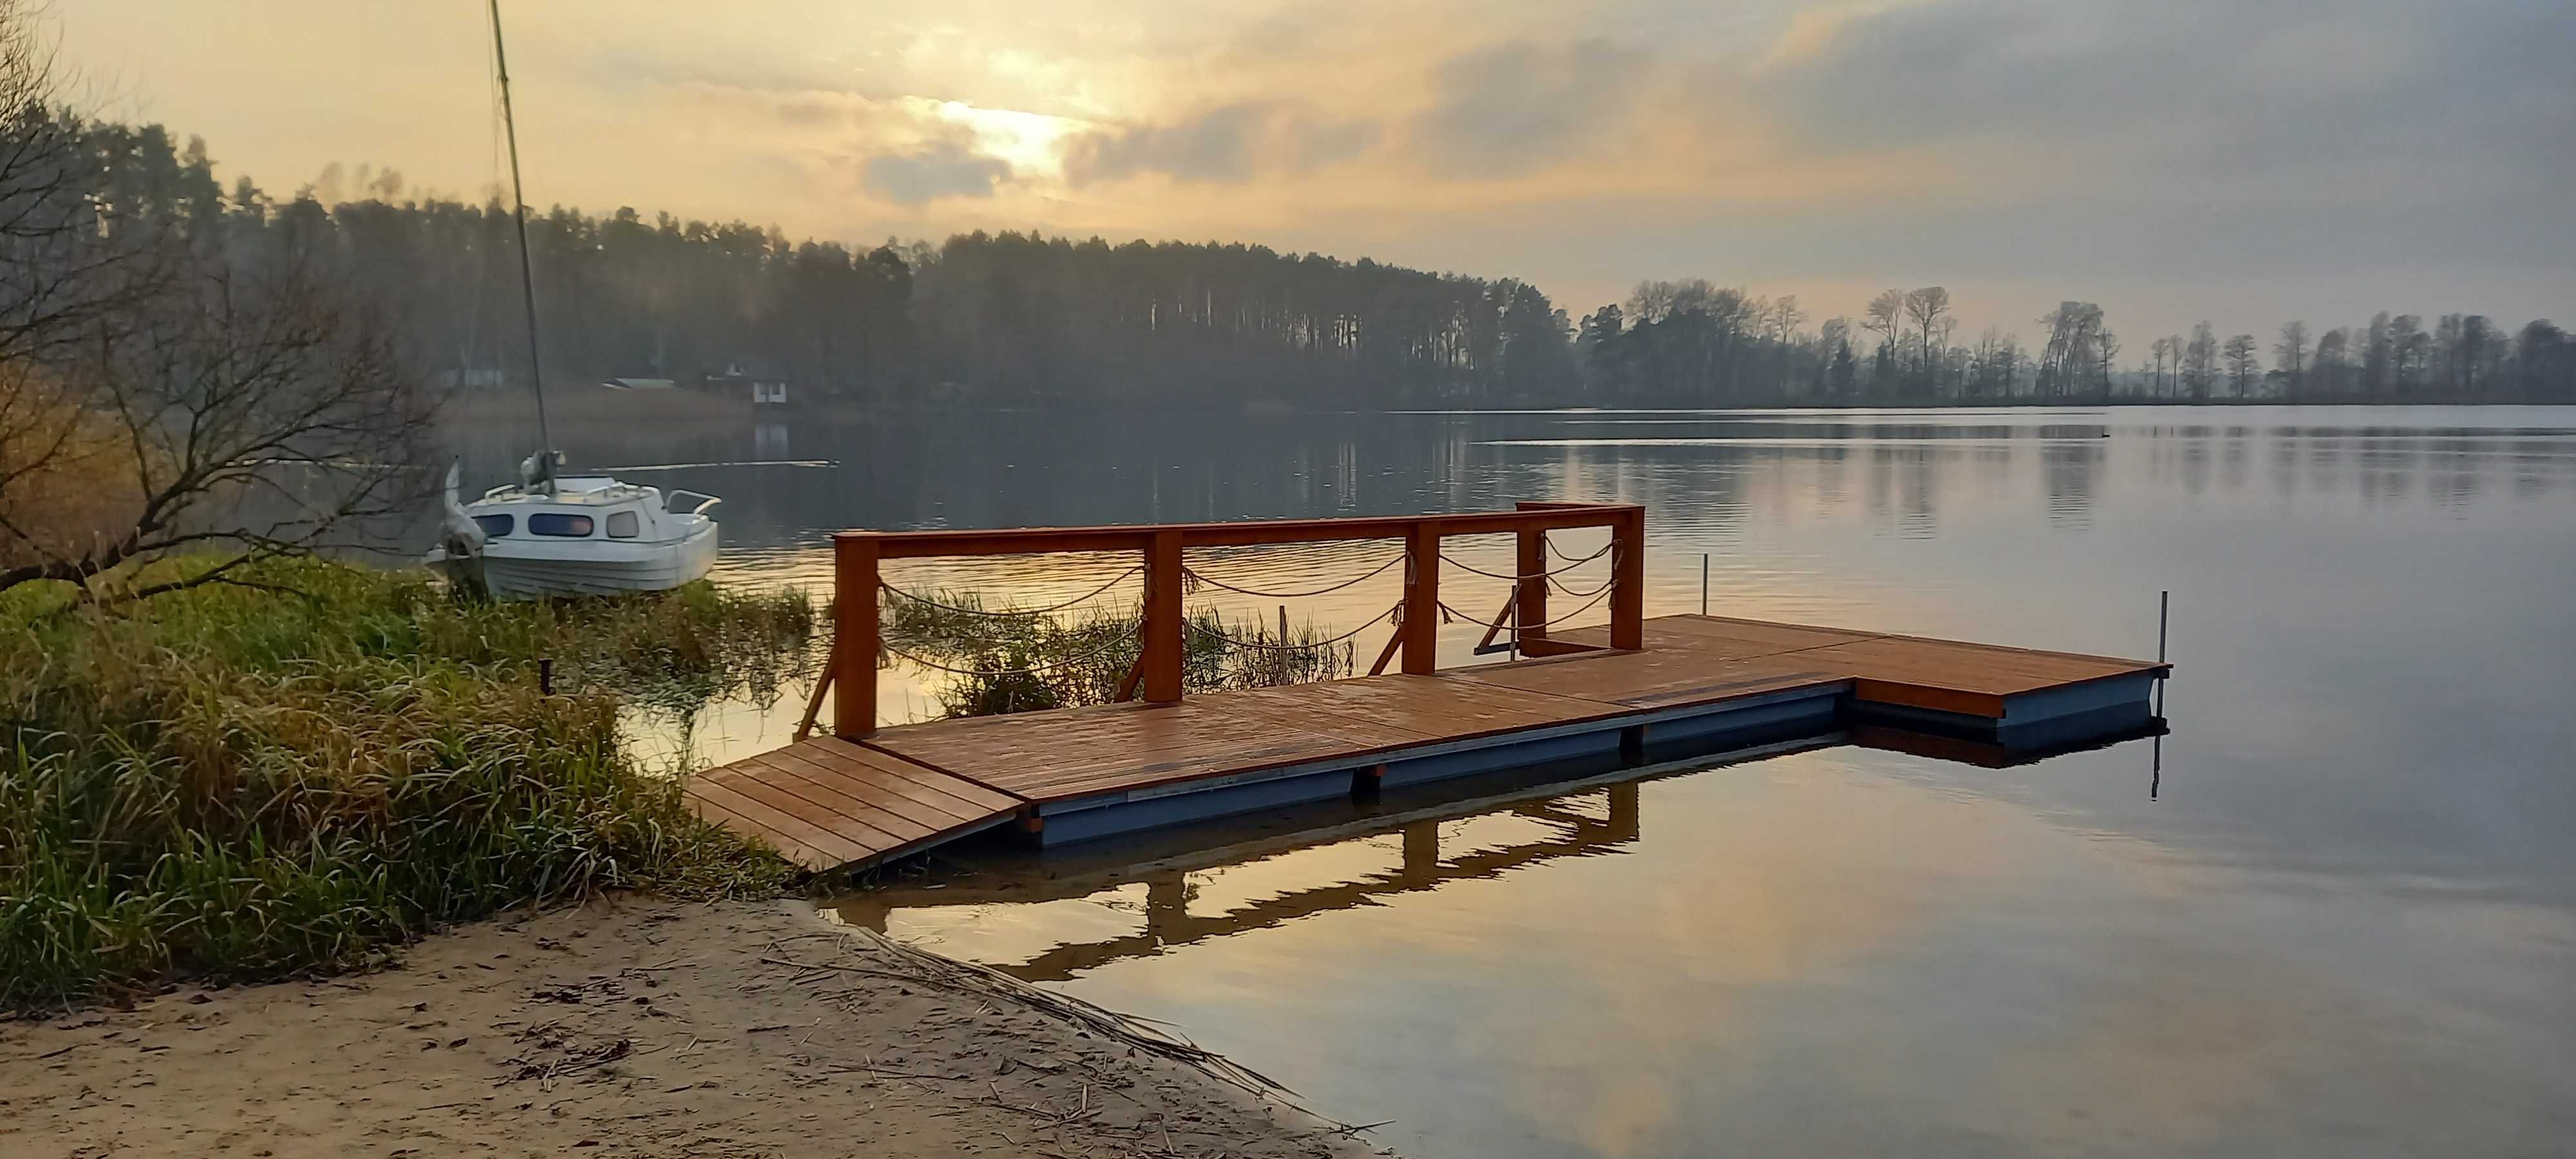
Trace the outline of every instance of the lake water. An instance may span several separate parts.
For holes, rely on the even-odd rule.
[[[1014,970],[1113,1008],[1162,1019],[1298,1089],[1316,1107],[1417,1158],[1747,1154],[2567,1154],[2576,1129],[2576,408],[2103,410],[1383,414],[1218,420],[982,414],[863,428],[628,429],[569,447],[582,465],[812,458],[838,466],[672,470],[662,480],[724,495],[727,583],[825,583],[830,528],[1066,524],[1474,510],[1531,498],[1639,502],[1649,506],[1649,614],[1698,610],[1705,554],[1713,612],[2100,653],[2153,655],[2158,590],[2172,591],[2170,736],[1997,770],[1860,747],[1822,747],[1618,783],[1393,802],[1299,830],[1239,826],[1064,857],[966,857],[847,902],[839,917]],[[1393,549],[1366,546],[1200,560],[1197,566],[1302,589],[1364,572]],[[1080,593],[1124,562],[902,571],[897,584],[976,582],[1034,599]],[[694,740],[710,758],[766,747],[793,725],[793,704],[721,711]],[[1290,609],[1323,628],[1360,622],[1392,599],[1393,575]],[[923,682],[890,679],[880,711],[890,720],[931,711]],[[1477,629],[1459,624],[1443,640],[1464,663]]]

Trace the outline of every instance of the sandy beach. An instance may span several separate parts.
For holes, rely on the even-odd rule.
[[[473,924],[413,946],[398,968],[369,975],[210,991],[183,988],[137,1004],[0,1024],[0,1152],[14,1157],[195,1156],[308,1157],[592,1154],[660,1157],[1037,1155],[1316,1157],[1376,1154],[1352,1132],[982,985],[961,984],[943,960],[831,930],[801,901],[689,905],[615,896],[588,905]]]

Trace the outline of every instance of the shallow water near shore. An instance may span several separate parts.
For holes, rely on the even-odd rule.
[[[2566,694],[2576,678],[2576,408],[2246,408],[1972,411],[1422,413],[1243,419],[992,414],[869,425],[624,431],[570,446],[579,465],[828,459],[833,468],[684,468],[660,480],[726,496],[723,582],[828,584],[831,528],[1096,523],[1484,510],[1522,499],[1624,500],[1649,506],[1649,615],[1699,610],[1704,552],[1712,612],[2129,656],[2155,653],[2157,591],[2172,590],[2170,736],[1994,769],[1845,744],[1563,786],[1499,783],[1038,857],[979,847],[845,901],[839,916],[1160,1020],[1298,1089],[1318,1108],[1415,1157],[1653,1155],[1695,1152],[1961,1154],[2553,1154],[2576,1125],[2576,727]],[[1124,560],[919,566],[889,577],[906,589],[968,582],[1036,604],[1080,593],[1118,573]],[[1362,574],[1394,548],[1356,545],[1195,560],[1204,570],[1301,591]],[[688,740],[715,761],[782,743],[803,703],[794,690],[769,709],[719,705]],[[1381,612],[1397,580],[1389,574],[1289,609],[1327,629]],[[890,679],[879,712],[889,722],[932,711],[930,681]],[[1499,606],[1500,582],[1457,578],[1465,600]],[[1455,624],[1443,648],[1465,663],[1479,629]],[[1234,597],[1229,612],[1275,616],[1275,603]],[[1502,543],[1459,546],[1505,566]]]

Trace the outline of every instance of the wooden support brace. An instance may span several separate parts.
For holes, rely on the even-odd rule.
[[[1497,647],[1494,642],[1514,614],[1520,594],[1515,590],[1505,601],[1498,613],[1488,625],[1488,629],[1474,649],[1474,654],[1484,655],[1499,651],[1512,651],[1518,645],[1518,635],[1516,631],[1514,640]]]
[[[1382,675],[1405,641],[1406,635],[1403,625],[1406,609],[1400,605],[1395,618],[1395,627],[1387,643],[1370,668],[1369,675],[1373,676]]]
[[[1146,667],[1146,657],[1141,646],[1145,637],[1144,625],[1140,621],[1139,628],[1140,650],[1138,658],[1122,678],[1113,697],[1113,702],[1121,703],[1131,701],[1136,695]]]
[[[811,735],[827,696],[833,685],[838,652],[836,643],[827,658],[808,701],[805,712],[794,734],[794,741],[801,743]]]

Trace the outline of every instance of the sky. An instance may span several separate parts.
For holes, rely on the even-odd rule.
[[[796,235],[863,243],[976,229],[1252,243],[1537,283],[1576,317],[1647,279],[1698,277],[1768,295],[1796,294],[1813,319],[1856,314],[1877,289],[1940,284],[1951,289],[1966,336],[1991,323],[2026,334],[2062,299],[2099,302],[2133,349],[2204,319],[2262,335],[2285,320],[2357,325],[2378,310],[2576,321],[2576,9],[2568,0],[1622,0],[1616,3],[1142,0],[735,0],[516,0],[503,8],[530,204],[749,220]],[[485,8],[478,0],[70,0],[51,9],[63,57],[104,112],[205,137],[226,182],[246,174],[277,195],[311,184],[357,197],[359,167],[399,173],[404,193],[481,197],[502,177]]]

